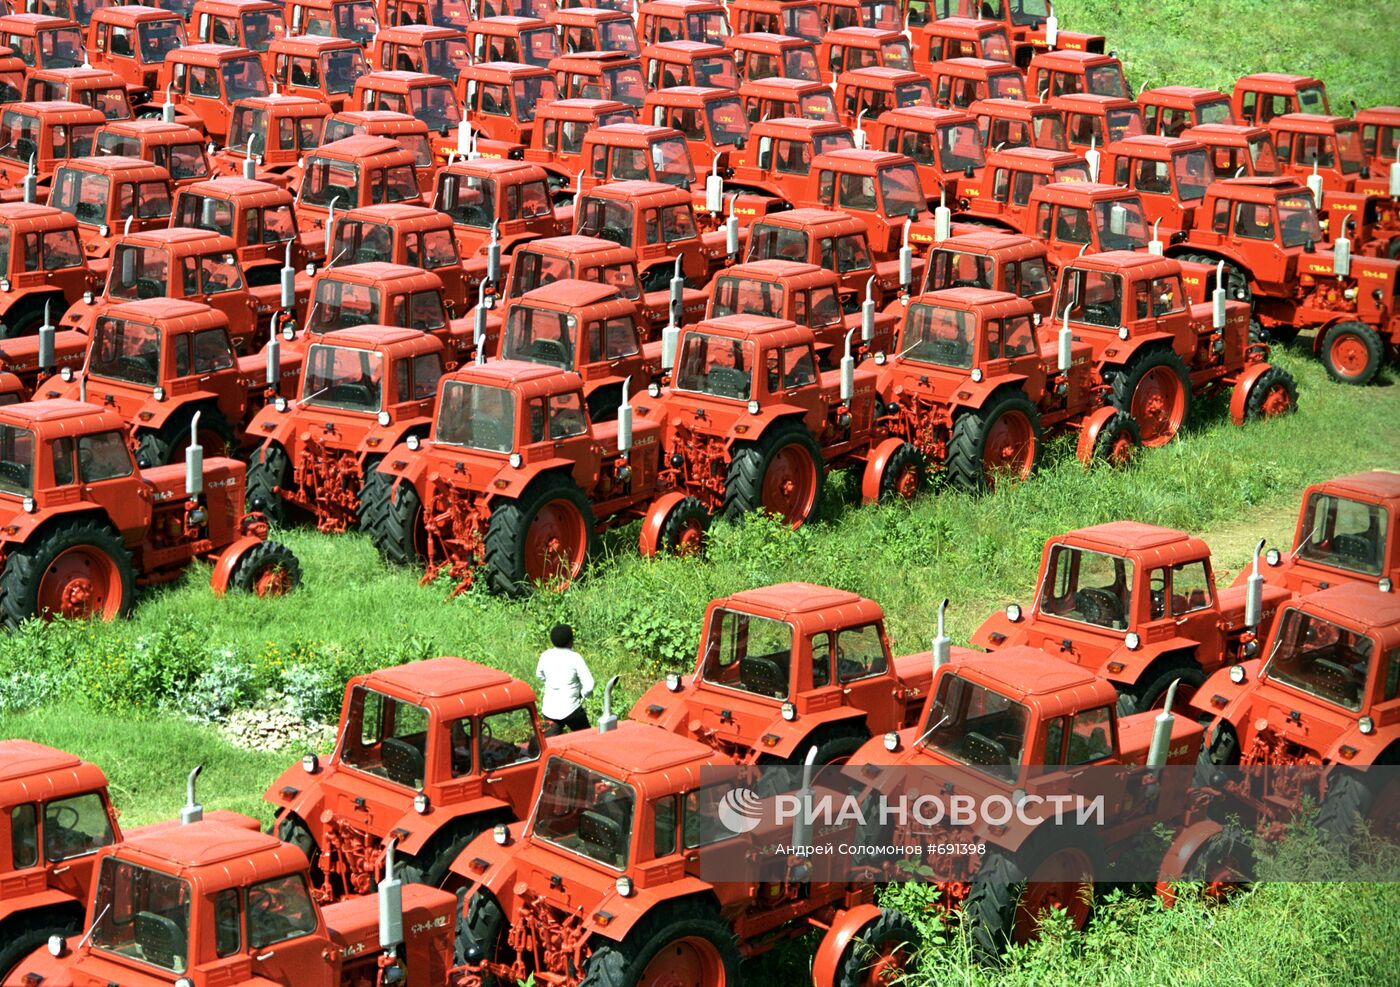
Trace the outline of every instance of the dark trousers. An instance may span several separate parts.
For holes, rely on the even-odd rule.
[[[564,719],[557,720],[542,716],[542,730],[545,736],[555,736],[568,731],[575,731],[586,730],[591,726],[585,708],[580,705]]]

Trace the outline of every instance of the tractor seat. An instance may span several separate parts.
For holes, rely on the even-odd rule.
[[[381,757],[385,774],[392,782],[415,788],[422,784],[425,770],[425,760],[423,752],[409,742],[395,738],[385,738],[381,745]]]
[[[156,965],[170,969],[184,969],[183,956],[184,938],[177,923],[169,917],[148,911],[141,911],[136,914],[134,922],[134,935],[141,948],[143,958]]]

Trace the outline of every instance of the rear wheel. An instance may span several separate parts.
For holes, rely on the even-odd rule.
[[[34,915],[18,915],[0,925],[0,980],[5,980],[27,956],[44,946],[52,935],[70,937],[76,935],[82,931],[82,915],[77,912],[67,914],[49,911]]]
[[[913,956],[920,941],[919,933],[907,916],[894,909],[882,908],[880,916],[864,926],[840,958],[831,987],[886,987],[904,982],[905,974],[911,969]]]
[[[1280,367],[1272,366],[1256,379],[1246,397],[1245,412],[1247,420],[1260,420],[1290,413],[1297,408],[1297,386],[1291,375]]]
[[[360,523],[385,561],[395,565],[415,565],[423,558],[423,524],[421,502],[417,492],[411,483],[405,480],[395,485],[395,477],[375,470],[366,475],[361,492]]]
[[[191,423],[195,408],[185,412],[176,414],[159,429],[141,431],[138,435],[137,458],[143,466],[150,467],[183,463],[191,438]],[[206,457],[231,455],[235,447],[233,429],[221,412],[213,408],[203,408],[199,417],[198,439]]]
[[[948,452],[947,473],[950,482],[957,488],[970,493],[980,493],[992,488],[998,478],[1007,477],[1018,480],[1029,478],[1037,469],[1043,449],[1041,420],[1035,407],[1021,392],[1011,392],[990,400],[980,408],[964,412],[955,420]]]
[[[496,504],[492,509],[485,537],[485,561],[490,585],[499,592],[518,597],[539,583],[557,589],[567,588],[581,573],[588,556],[596,547],[592,507],[573,479],[554,472],[540,478],[519,499]]]
[[[729,521],[754,510],[762,510],[774,514],[794,529],[810,520],[815,512],[825,477],[820,449],[808,431],[796,422],[790,420],[774,423],[756,444],[735,447],[727,475],[723,513]]]
[[[261,598],[283,596],[300,586],[301,574],[299,561],[290,549],[276,541],[265,541],[250,549],[238,560],[230,580],[230,585],[237,590],[250,593]]]
[[[0,339],[13,339],[37,334],[38,330],[44,323],[44,306],[46,301],[51,302],[49,315],[52,325],[57,327],[68,306],[63,296],[51,296],[47,297],[30,296],[9,312],[0,324]]]
[[[1396,824],[1396,793],[1394,785],[1386,786],[1387,768],[1383,767],[1364,773],[1335,768],[1327,778],[1327,786],[1315,818],[1316,829],[1335,847],[1348,847],[1354,837],[1357,824],[1365,820],[1377,835],[1392,837]]]
[[[1321,341],[1321,360],[1329,375],[1337,382],[1361,386],[1370,384],[1378,374],[1384,358],[1385,348],[1379,334],[1372,327],[1356,321],[1346,321],[1328,328]]]
[[[507,926],[504,913],[497,899],[490,891],[483,888],[473,895],[465,910],[465,918],[459,929],[457,939],[457,963],[471,963],[500,960],[504,936]],[[501,981],[493,975],[485,974],[482,979],[483,987],[502,987]]]
[[[130,613],[136,597],[134,562],[116,532],[105,524],[86,518],[56,523],[32,536],[10,552],[0,573],[0,617],[12,628],[32,617],[80,619],[92,617],[108,620]]]
[[[286,505],[280,493],[289,485],[291,474],[290,461],[284,449],[276,443],[270,443],[252,453],[247,470],[245,504],[248,512],[260,512],[273,524],[280,527],[286,523]]]
[[[1067,847],[1050,851],[1042,856],[1027,875],[1021,864],[1009,855],[993,850],[988,852],[973,879],[971,889],[963,906],[964,920],[970,927],[974,958],[987,965],[996,965],[1008,943],[1027,943],[1035,937],[1042,913],[1054,907],[1066,910],[1075,929],[1082,929],[1088,919],[1094,886],[1092,861],[1083,849]]]
[[[1182,358],[1170,349],[1157,348],[1138,352],[1123,370],[1112,372],[1110,382],[1112,404],[1133,417],[1139,429],[1143,445],[1150,448],[1162,446],[1174,439],[1185,423],[1189,415],[1191,400],[1189,373]]]
[[[620,942],[600,942],[585,964],[580,987],[733,987],[740,983],[739,968],[740,958],[734,935],[728,925],[710,909],[694,902],[684,902],[651,919],[645,919]]]
[[[1187,708],[1191,699],[1205,680],[1205,675],[1201,668],[1191,660],[1183,657],[1171,661],[1155,672],[1150,669],[1138,683],[1124,690],[1133,697],[1138,712],[1163,707],[1167,691],[1173,681],[1179,681],[1172,708],[1178,712]]]

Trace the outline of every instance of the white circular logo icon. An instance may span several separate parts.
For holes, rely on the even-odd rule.
[[[746,788],[737,788],[724,795],[718,806],[718,815],[721,822],[734,834],[744,834],[753,831],[760,823],[762,816],[762,799],[754,792]]]

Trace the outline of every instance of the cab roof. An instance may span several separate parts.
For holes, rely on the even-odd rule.
[[[923,26],[922,30],[931,34],[961,38],[993,33],[1004,28],[1000,21],[978,19],[956,16],[932,20]]]
[[[1073,268],[1128,274],[1137,278],[1170,277],[1181,273],[1181,266],[1178,260],[1137,251],[1116,250],[1084,255],[1069,262]]]
[[[1355,627],[1385,629],[1400,626],[1400,596],[1392,592],[1382,592],[1372,584],[1348,581],[1304,595],[1296,604],[1308,612],[1319,612],[1337,618],[1336,622]]]
[[[99,23],[112,23],[120,25],[127,25],[159,20],[178,20],[182,25],[186,22],[174,11],[143,5],[98,7],[92,11],[91,18]]]
[[[921,294],[911,299],[911,303],[920,302],[939,305],[971,311],[991,309],[984,314],[990,318],[1021,314],[1030,315],[1034,308],[1029,301],[1007,292],[977,287],[957,287]]]
[[[1024,235],[988,229],[990,230],[955,235],[935,245],[931,249],[943,249],[977,251],[989,253],[1008,250],[1027,251],[1027,256],[1045,253],[1042,241]]]
[[[92,172],[114,173],[137,180],[143,179],[169,181],[169,171],[143,159],[126,156],[103,156],[101,157],[72,158],[63,162],[61,167],[71,167]],[[127,171],[135,174],[126,175]]]
[[[425,699],[439,699],[459,694],[495,688],[517,680],[506,673],[459,657],[443,656],[408,663],[372,672],[357,681],[371,688],[392,691],[400,695]],[[386,327],[373,327],[377,329],[408,334],[413,330],[390,330]]]
[[[541,181],[545,179],[545,171],[537,164],[520,160],[501,158],[478,158],[470,160],[463,159],[455,161],[443,170],[455,174],[486,174],[494,176],[509,175],[519,175],[524,179],[537,176]]]
[[[1239,88],[1242,84],[1247,88],[1274,94],[1292,93],[1295,89],[1313,85],[1322,85],[1322,81],[1314,77],[1293,74],[1264,72],[1242,76],[1235,82],[1235,88]]]
[[[209,324],[228,326],[228,317],[224,312],[203,303],[185,299],[153,298],[136,301],[111,303],[103,307],[100,314],[104,316],[144,321],[188,319],[197,321],[196,328]]]
[[[295,52],[299,50],[312,49],[318,53],[322,51],[361,47],[358,43],[350,39],[313,34],[277,37],[270,42],[269,50],[273,52]]]
[[[210,230],[188,227],[172,227],[130,233],[122,237],[122,242],[151,243],[165,245],[181,245],[195,243],[213,243],[212,249],[219,250],[233,251],[235,247],[233,240],[226,235]]]
[[[0,26],[11,29],[20,28],[27,28],[35,31],[47,29],[66,27],[79,27],[76,21],[65,18],[43,14],[29,13],[17,13],[0,16]],[[25,33],[22,29],[15,33]]]
[[[1051,97],[1051,105],[1068,111],[1094,113],[1115,109],[1138,109],[1137,104],[1132,100],[1124,97],[1090,93],[1067,93]]]
[[[330,106],[322,100],[311,97],[280,92],[247,97],[235,101],[234,108],[241,106],[279,110],[303,111],[313,115],[330,115]]]
[[[540,250],[551,253],[568,256],[609,252],[619,252],[631,258],[633,255],[631,249],[623,247],[615,242],[595,237],[571,234],[530,241],[520,246],[518,250]]]
[[[759,80],[748,80],[742,83],[738,93],[742,95],[769,95],[793,98],[825,91],[830,96],[830,88],[817,80],[801,80],[775,76]],[[755,35],[736,35],[732,37],[752,37]],[[769,35],[774,38],[786,38],[787,36]],[[790,39],[797,41],[801,39]]]
[[[1358,123],[1367,124],[1377,124],[1385,126],[1393,126],[1400,125],[1400,106],[1377,106],[1357,111],[1354,116]]]
[[[191,184],[181,191],[200,194],[243,198],[249,200],[244,204],[256,207],[274,204],[289,204],[292,200],[292,193],[283,187],[260,181],[246,179],[239,176],[224,176]]]
[[[566,308],[581,308],[615,300],[621,300],[622,296],[617,288],[611,285],[597,282],[572,279],[561,279],[533,289],[522,296],[520,301],[543,303]]]
[[[139,859],[165,871],[195,871],[210,867],[210,872],[201,875],[206,890],[243,884],[281,874],[304,872],[307,866],[305,856],[300,850],[270,834],[235,826],[220,820],[207,819],[184,825],[171,823],[149,827],[128,836],[116,849],[114,854],[124,859]]]
[[[200,132],[185,124],[154,119],[107,120],[102,130],[118,133],[129,134],[137,136],[148,136],[178,138],[189,138],[203,146],[204,138]]]
[[[768,32],[745,32],[731,35],[726,39],[726,47],[753,49],[758,48],[776,48],[781,49],[812,46],[812,42],[802,38]],[[804,85],[823,85],[812,80],[798,80],[776,76],[754,81],[759,84],[789,82],[800,82]]]
[[[987,155],[988,165],[1004,163],[1012,167],[1047,173],[1060,165],[1083,163],[1084,158],[1071,152],[1042,148],[1025,146],[991,151]]]
[[[887,125],[911,122],[940,124],[959,123],[972,123],[973,119],[971,115],[961,110],[947,109],[928,106],[897,107],[883,112],[878,119],[880,123]]]
[[[106,788],[107,780],[99,767],[64,751],[23,739],[0,740],[0,805],[8,806],[25,802],[41,801]]]
[[[775,281],[787,279],[807,279],[818,278],[824,279],[827,273],[824,268],[814,264],[783,259],[765,259],[742,263],[720,270],[717,276],[746,276]]]
[[[1102,64],[1106,62],[1118,64],[1119,60],[1114,56],[1103,53],[1066,49],[1048,49],[1037,52],[1033,57],[1030,64],[1032,68],[1046,63],[1072,66],[1087,67],[1094,64]]]
[[[729,50],[722,45],[685,39],[675,39],[664,42],[660,42],[645,46],[644,53],[652,57],[672,52],[700,57],[710,57],[727,55]],[[585,8],[571,8],[576,10]]]
[[[1340,476],[1309,488],[1309,493],[1324,490],[1333,491],[1370,500],[1391,500],[1400,499],[1400,473],[1382,470],[1375,470]]]
[[[482,364],[472,364],[462,365],[442,379],[461,381],[517,389],[522,400],[528,400],[536,396],[580,389],[583,381],[578,374],[551,366],[516,360],[499,359]]]
[[[80,117],[99,122],[106,123],[106,119],[102,112],[85,104],[63,100],[52,100],[48,101],[30,101],[8,104],[13,111],[22,113],[31,112],[41,115],[50,115],[58,117],[67,123],[72,117]]]
[[[1338,129],[1357,126],[1356,122],[1345,116],[1304,113],[1289,113],[1273,117],[1268,123],[1269,129],[1277,128],[1314,134],[1330,134]]]
[[[1032,199],[1038,201],[1047,201],[1059,204],[1079,204],[1086,198],[1100,201],[1112,199],[1139,199],[1138,193],[1122,186],[1079,181],[1044,184],[1037,187],[1032,194]]]
[[[0,783],[11,781],[23,777],[73,769],[82,763],[78,756],[24,739],[0,740]]]
[[[1173,137],[1143,134],[1126,137],[1112,143],[1107,150],[1113,153],[1129,153],[1139,156],[1146,156],[1161,160],[1169,159],[1173,153],[1199,149],[1203,146],[1200,141],[1184,137]]]
[[[969,106],[967,112],[975,115],[984,110],[990,115],[997,115],[995,111],[1003,111],[1000,115],[1019,119],[1042,115],[1059,115],[1062,111],[1050,104],[1006,97],[991,97],[975,101]]]
[[[311,153],[322,154],[330,154],[347,159],[356,159],[389,154],[407,155],[411,158],[411,154],[395,141],[383,136],[368,134],[354,134],[321,146]]]
[[[1111,522],[1073,530],[1053,540],[1060,542],[1070,542],[1100,551],[1112,553],[1149,551],[1196,540],[1183,531],[1128,520]]]
[[[840,73],[837,78],[838,85],[892,86],[914,82],[929,82],[926,77],[915,71],[893,68],[885,66],[869,66]],[[1003,66],[1005,63],[986,63],[990,65]],[[947,65],[952,62],[944,62],[938,64]]]
[[[604,113],[621,111],[632,114],[633,108],[617,100],[577,97],[554,100],[540,107],[536,119],[546,118],[568,120],[589,120]]]
[[[175,56],[181,61],[193,62],[214,66],[220,62],[240,57],[256,57],[256,53],[247,48],[209,43],[202,43],[179,48],[169,53],[167,57]]]
[[[58,423],[66,423],[75,426],[64,431],[84,431],[88,429],[121,428],[125,423],[118,413],[93,404],[66,399],[43,399],[0,407],[0,419],[29,427]]]
[[[683,86],[674,86],[650,91],[647,95],[648,103],[665,105],[682,104],[697,100],[702,102],[717,101],[727,98],[734,98],[738,95],[735,90],[715,87]]]
[[[429,342],[439,345],[433,336],[420,330],[374,324],[367,324],[359,326],[334,330],[314,337],[309,337],[309,341],[369,350],[384,348],[406,343]]]
[[[862,220],[847,213],[812,207],[804,207],[776,213],[771,213],[761,218],[762,223],[794,227],[800,227],[835,224],[848,227],[847,232],[857,229],[863,231],[867,228]]]
[[[696,768],[732,765],[732,761],[695,739],[632,720],[623,720],[618,723],[616,730],[601,734],[594,728],[570,733],[550,740],[548,753],[573,754],[581,760],[597,764],[607,773],[620,778],[644,775],[692,766]],[[689,780],[688,787],[698,783],[698,777]]]
[[[493,81],[509,78],[550,75],[548,69],[544,67],[513,62],[495,61],[468,65],[460,71],[469,78]],[[422,33],[424,40],[432,40],[431,33],[446,32],[443,36],[461,37],[460,32],[444,27],[436,27],[429,25],[404,25],[399,27],[382,31],[379,36],[381,40],[389,30],[414,30]]]
[[[1195,105],[1200,102],[1209,102],[1228,99],[1228,94],[1218,90],[1180,85],[1168,85],[1146,90],[1138,94],[1139,103],[1145,102],[1163,104]]]
[[[356,80],[355,88],[376,88],[386,85],[409,87],[418,84],[427,84],[450,87],[451,83],[442,77],[421,72],[398,70],[382,70],[368,73]]]
[[[404,24],[381,28],[376,37],[376,41],[395,41],[401,38],[417,38],[421,40],[431,40],[457,38],[465,40],[465,33],[459,29],[443,25],[419,24]],[[477,67],[508,66],[531,67],[512,63],[486,63]]]
[[[785,319],[749,314],[737,314],[703,321],[694,327],[701,330],[720,330],[732,335],[750,338],[760,338],[766,336],[789,332],[797,328],[795,323]]]
[[[948,669],[995,686],[998,692],[1017,700],[1033,698],[1052,700],[1057,708],[1082,708],[1094,705],[1104,698],[1115,694],[1112,685],[1087,668],[1030,646],[1012,646],[989,654],[970,651],[961,653]]]
[[[13,202],[11,203],[0,203],[0,223],[36,225],[74,225],[76,221],[71,214],[51,206],[35,203]]]
[[[318,285],[321,277],[381,282],[404,279],[429,279],[437,285],[441,287],[441,279],[435,274],[422,268],[385,262],[375,261],[322,269],[317,280]]]
[[[628,199],[646,196],[656,196],[666,200],[691,202],[691,193],[686,189],[671,185],[640,180],[628,180],[596,186],[585,195],[589,196]],[[672,204],[670,201],[662,204]]]

